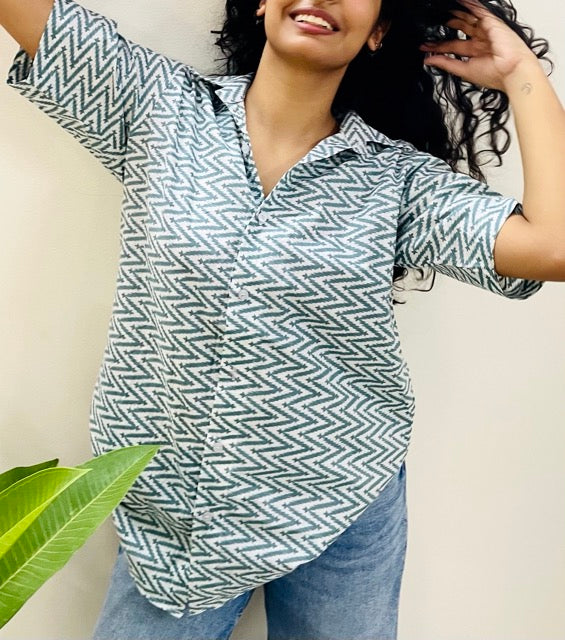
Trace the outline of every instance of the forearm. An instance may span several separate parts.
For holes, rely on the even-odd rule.
[[[558,238],[562,239],[565,247],[565,110],[538,60],[534,59],[516,68],[514,72],[506,78],[505,91],[509,98],[518,135],[522,161],[524,180],[524,194],[522,200],[524,216],[528,221]]]
[[[42,34],[53,6],[53,0],[0,0],[0,24],[29,55],[34,58]]]

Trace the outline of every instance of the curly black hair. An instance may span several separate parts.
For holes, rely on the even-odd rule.
[[[459,161],[466,160],[471,177],[486,182],[485,176],[478,161],[480,153],[490,153],[498,158],[498,166],[502,165],[502,157],[510,145],[511,135],[505,125],[509,117],[509,98],[503,91],[482,87],[436,67],[423,64],[425,53],[418,48],[426,41],[443,41],[457,38],[458,31],[445,25],[454,9],[467,11],[457,0],[382,0],[378,23],[391,24],[377,55],[371,56],[365,44],[348,66],[332,104],[332,113],[355,110],[368,124],[393,139],[403,139],[413,144],[418,150],[427,152],[447,162],[453,171],[457,171]],[[257,70],[266,41],[264,25],[256,20],[257,0],[226,0],[225,19],[221,31],[210,31],[219,35],[215,42],[223,54],[223,74],[245,74]],[[518,22],[516,9],[510,0],[479,0],[484,7],[507,24],[523,40],[539,59],[549,62],[551,75],[555,64],[547,57],[549,42],[542,38],[534,38],[533,29]],[[432,279],[429,287],[418,291],[430,291],[435,281],[434,269],[415,268],[414,273],[418,281]],[[393,289],[404,290],[397,283],[408,276],[411,269],[394,264],[393,275]],[[488,137],[488,147],[478,151],[478,139]],[[486,129],[478,135],[479,127]]]

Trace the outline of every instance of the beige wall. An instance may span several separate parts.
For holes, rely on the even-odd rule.
[[[409,545],[401,601],[399,640],[565,640],[565,463],[565,283],[549,283],[528,301],[513,301],[439,275],[432,293],[411,293],[405,306],[397,308],[397,319],[417,398],[417,413],[407,465],[409,512]],[[0,87],[0,295],[2,310],[0,317],[0,423],[1,435],[0,470],[58,457],[62,465],[78,464],[91,457],[88,432],[89,401],[104,348],[117,271],[121,185],[69,135],[4,83],[18,46],[4,31],[0,32],[0,60],[4,79]],[[103,600],[117,544],[109,518],[62,570],[52,577],[1,632],[0,639],[52,640],[89,638]],[[223,2],[214,0],[215,16],[210,12],[208,1],[143,3],[84,0],[84,5],[118,20],[122,35],[189,63],[207,74],[215,70],[212,28],[218,28]],[[561,0],[518,0],[519,19],[550,40],[557,65],[551,80],[565,104],[565,12]],[[521,198],[523,182],[516,136],[502,168],[489,169],[489,183],[503,193]],[[234,632],[232,640],[260,640],[266,637],[262,590],[258,588]]]

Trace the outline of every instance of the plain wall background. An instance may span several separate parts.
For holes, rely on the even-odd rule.
[[[409,514],[409,544],[400,605],[399,640],[565,640],[565,403],[565,283],[548,283],[528,301],[511,300],[438,274],[432,292],[407,294],[407,303],[395,309],[416,396],[416,417],[407,463]],[[120,184],[74,138],[4,83],[19,45],[0,28],[0,56],[3,80],[0,90],[0,295],[2,310],[0,317],[0,423],[1,433],[0,470],[59,457],[61,465],[76,466],[91,457],[88,429],[90,399],[104,348],[116,280],[119,249]],[[89,638],[103,602],[118,543],[109,518],[60,572],[54,575],[0,632],[1,640],[72,640]],[[217,69],[213,30],[221,27],[223,2],[164,0],[158,3],[102,0],[85,0],[83,5],[117,20],[122,35],[211,74]],[[536,35],[548,38],[556,68],[550,79],[565,104],[565,10],[560,0],[517,0],[518,20],[533,27]],[[523,181],[517,136],[511,119],[512,145],[501,168],[489,164],[487,181],[499,192],[522,199]],[[264,640],[266,633],[262,588],[256,590],[232,636],[232,640]]]

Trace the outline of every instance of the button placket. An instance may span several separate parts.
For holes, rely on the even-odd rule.
[[[246,287],[243,286],[233,285],[232,288],[233,295],[240,301],[244,301],[248,299],[250,294]]]
[[[249,155],[251,151],[251,147],[248,141],[244,139],[241,144],[242,150],[244,154],[244,155],[248,156]]]
[[[205,511],[200,512],[200,517],[204,522],[208,523],[214,518],[214,514],[207,510]]]
[[[230,475],[231,471],[224,458],[220,457],[216,460],[208,455],[210,451],[219,454],[226,453],[227,444],[220,439],[222,435],[210,430],[212,424],[218,416],[219,407],[215,405],[225,385],[220,379],[216,384],[214,402],[210,410],[210,426],[207,433],[206,438],[208,449],[203,458],[201,468],[201,473],[206,466],[220,478],[224,478]],[[210,500],[204,499],[204,505],[195,507],[194,516],[207,526],[214,519],[220,516],[217,512],[213,512],[209,507]],[[199,480],[197,487],[197,495],[201,497],[207,493],[207,489],[204,490]],[[221,367],[226,365],[220,362]]]
[[[207,524],[220,515],[216,512],[213,512],[206,503],[204,506],[195,508],[194,515],[205,523]],[[231,472],[228,466],[218,463],[204,461],[202,465],[213,465],[214,468],[219,476],[224,478],[230,475]],[[209,442],[211,445],[214,452],[223,452],[225,448],[225,444],[218,440],[209,438]],[[200,488],[199,493],[202,497],[202,492]]]
[[[225,452],[226,444],[220,439],[220,435],[216,434],[211,434],[213,435],[209,435],[208,440],[210,446],[214,452]]]
[[[212,449],[216,452],[222,452],[224,449],[224,445],[221,441],[217,440],[213,440],[212,443]]]

